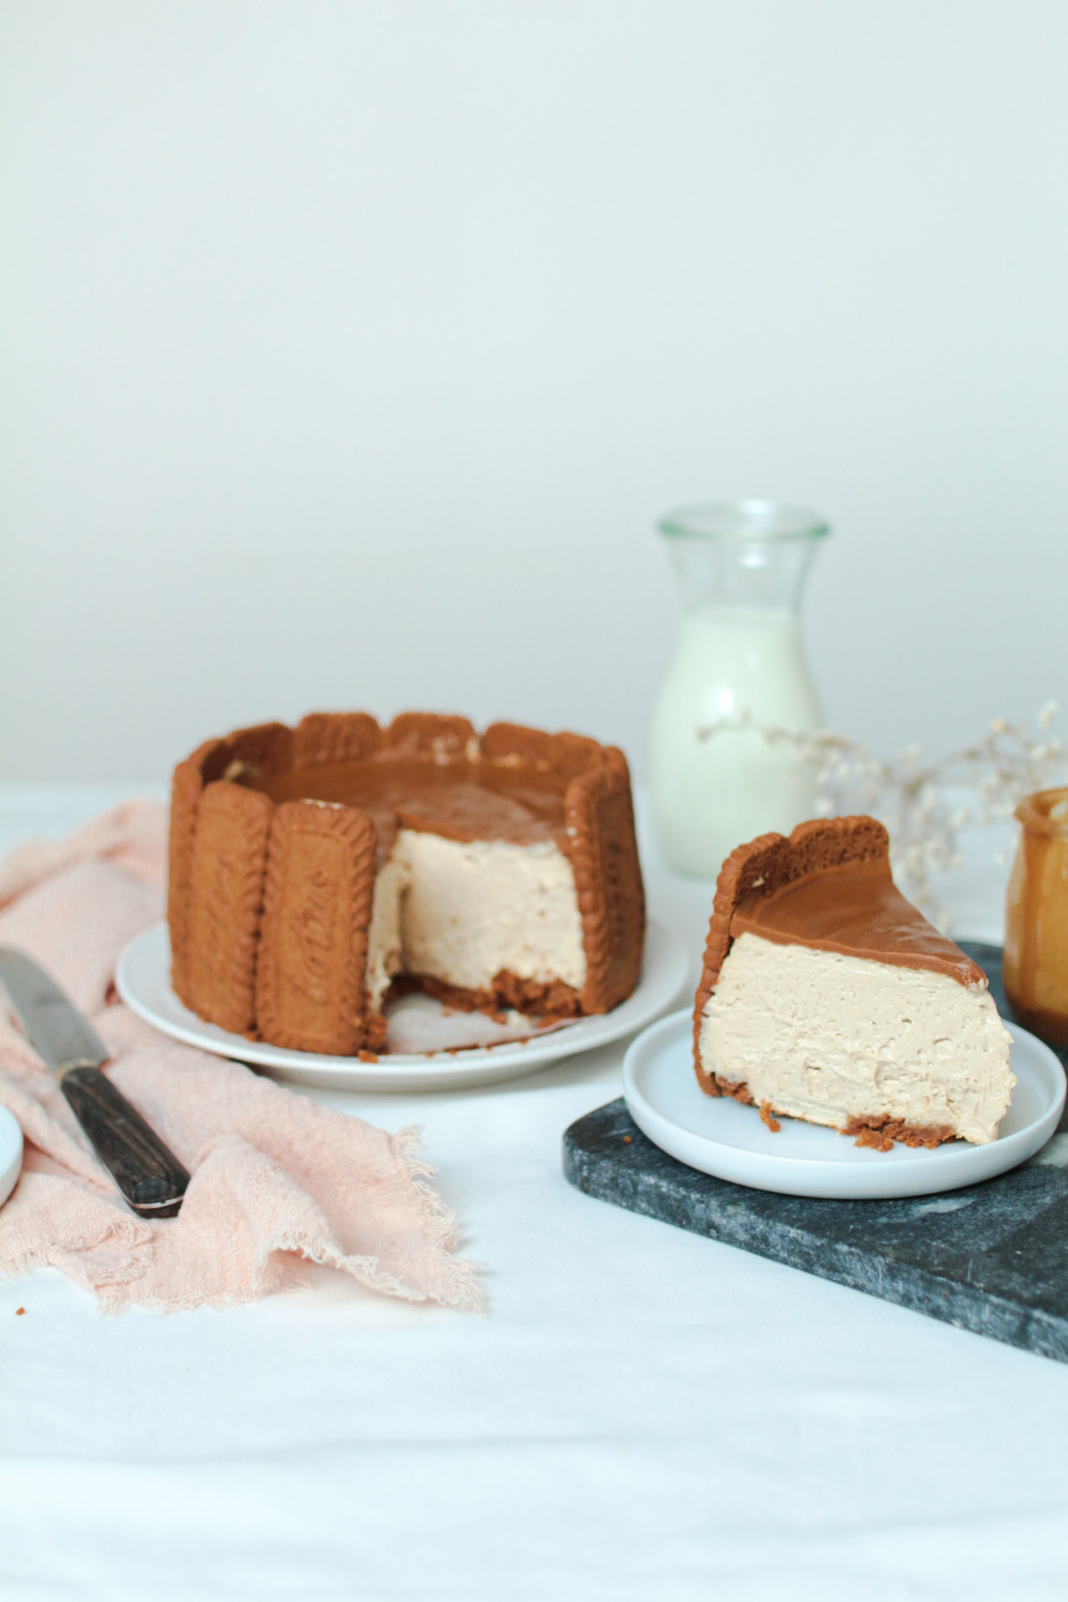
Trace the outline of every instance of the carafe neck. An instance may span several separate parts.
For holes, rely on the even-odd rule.
[[[680,581],[684,613],[763,613],[796,618],[817,545],[829,532],[829,526],[813,512],[766,501],[747,501],[683,509],[658,523]]]

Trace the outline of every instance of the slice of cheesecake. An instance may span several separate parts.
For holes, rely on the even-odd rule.
[[[694,1063],[702,1090],[756,1104],[768,1123],[776,1113],[833,1127],[865,1144],[888,1151],[895,1140],[927,1148],[957,1138],[980,1144],[994,1140],[1011,1098],[1010,1040],[979,967],[913,907],[892,884],[887,831],[871,817],[806,821],[787,837],[771,833],[739,847],[727,858],[719,877],[694,1015]]]

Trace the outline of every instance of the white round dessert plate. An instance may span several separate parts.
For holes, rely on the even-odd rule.
[[[635,993],[608,1014],[587,1017],[489,1047],[456,1048],[406,1055],[390,1053],[373,1062],[288,1050],[232,1034],[200,1019],[180,1002],[170,986],[170,952],[166,924],[155,925],[131,941],[120,958],[115,983],[122,1001],[143,1019],[167,1035],[211,1053],[245,1062],[291,1082],[347,1090],[415,1092],[460,1089],[516,1078],[555,1061],[608,1044],[641,1029],[676,1000],[687,976],[687,954],[680,940],[659,923],[648,922],[642,976]],[[439,1004],[415,997],[428,1013]],[[477,1022],[480,1015],[462,1015]]]
[[[23,1138],[20,1126],[12,1114],[5,1107],[0,1107],[0,1205],[7,1200],[19,1178],[23,1157]]]
[[[1013,1022],[1005,1023],[1012,1037],[1011,1063],[1018,1082],[996,1140],[983,1146],[954,1141],[929,1151],[897,1144],[887,1153],[861,1147],[835,1130],[780,1116],[778,1134],[765,1126],[756,1107],[706,1095],[697,1084],[692,1059],[692,1012],[673,1013],[643,1031],[627,1050],[623,1070],[624,1095],[632,1118],[647,1137],[673,1157],[699,1171],[743,1185],[784,1194],[834,1199],[892,1198],[936,1193],[976,1183],[1011,1169],[1039,1151],[1055,1132],[1066,1100],[1065,1072],[1052,1050]]]

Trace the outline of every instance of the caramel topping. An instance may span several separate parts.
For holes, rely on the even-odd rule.
[[[887,858],[872,858],[805,874],[766,895],[756,888],[738,904],[729,926],[732,940],[747,931],[778,944],[792,944],[907,967],[937,971],[968,987],[986,987],[983,972],[947,937],[939,933],[895,887]]]
[[[462,841],[499,840],[522,844],[553,840],[566,849],[565,802],[568,774],[549,768],[542,769],[501,762],[464,760],[444,762],[381,751],[359,761],[327,762],[270,773],[247,771],[236,776],[237,782],[268,795],[277,805],[299,799],[358,807],[372,815],[381,840],[389,837],[397,825]]]

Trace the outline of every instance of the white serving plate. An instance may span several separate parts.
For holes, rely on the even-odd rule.
[[[0,1107],[0,1206],[8,1198],[19,1178],[23,1156],[23,1140],[21,1128],[14,1116],[5,1107]]]
[[[1018,1081],[997,1139],[984,1147],[955,1141],[929,1151],[896,1144],[888,1154],[856,1146],[853,1140],[827,1128],[781,1116],[779,1134],[766,1128],[756,1107],[705,1095],[697,1085],[692,1058],[692,1012],[676,1012],[647,1028],[628,1048],[623,1067],[624,1096],[633,1120],[655,1144],[688,1166],[725,1180],[784,1194],[840,1199],[887,1198],[937,1193],[976,1183],[1011,1169],[1035,1154],[1054,1134],[1066,1100],[1065,1072],[1053,1051],[1018,1025],[1006,1023],[1012,1037],[1012,1067]]]
[[[288,1050],[234,1035],[201,1020],[181,1004],[169,985],[170,955],[166,924],[161,923],[143,932],[125,948],[117,968],[116,985],[122,1001],[143,1019],[167,1035],[211,1053],[242,1061],[288,1081],[345,1090],[421,1092],[471,1087],[519,1077],[549,1063],[610,1043],[642,1028],[676,1000],[687,976],[687,955],[679,939],[660,924],[650,920],[647,930],[642,976],[635,993],[607,1015],[584,1017],[549,1030],[497,1045],[405,1055],[391,1053],[374,1062]],[[438,1034],[460,1026],[482,1030],[481,1015],[447,1014],[427,997],[412,998],[425,1016],[436,1010]]]

